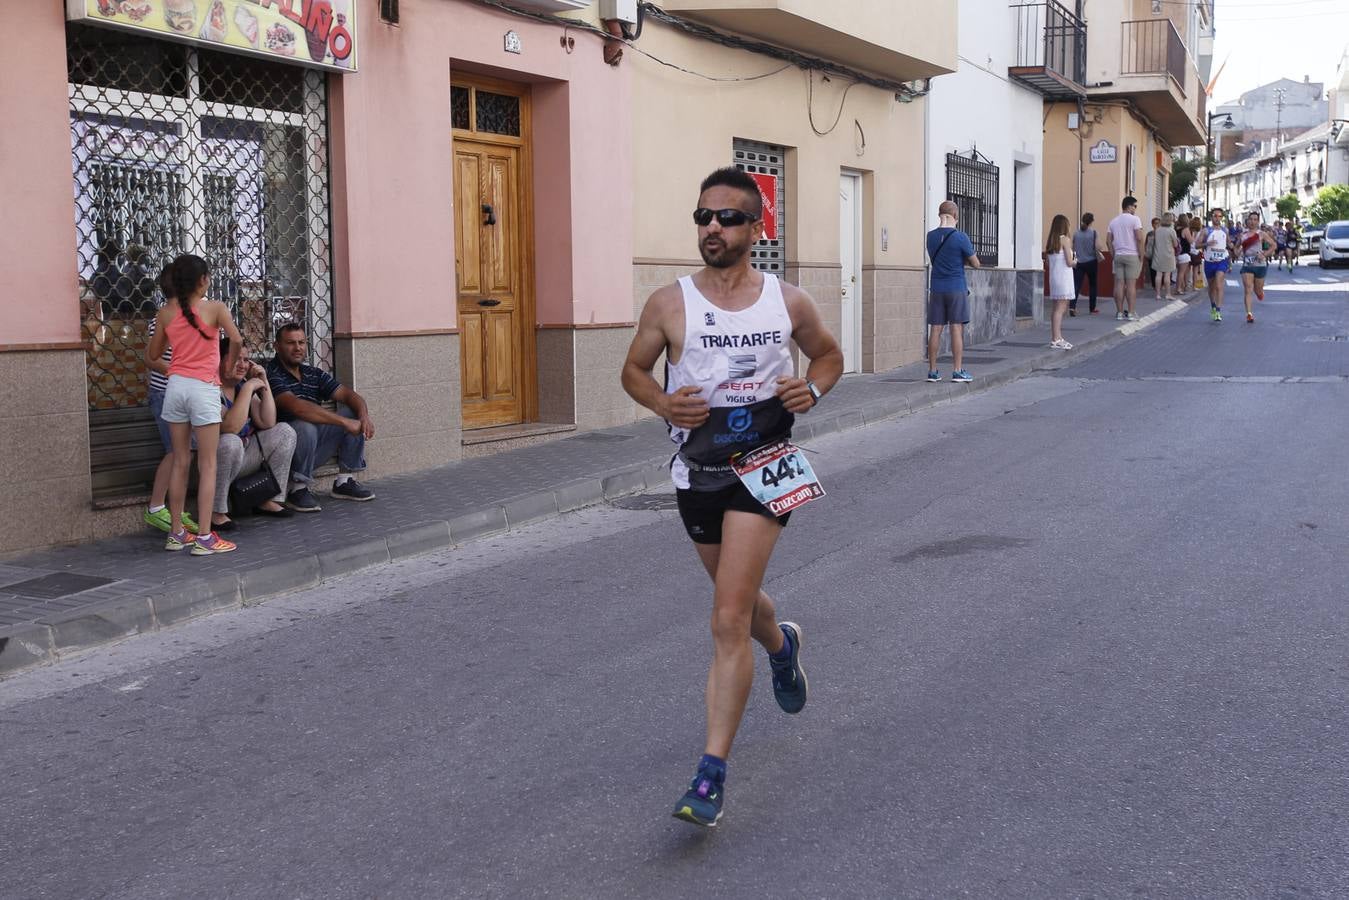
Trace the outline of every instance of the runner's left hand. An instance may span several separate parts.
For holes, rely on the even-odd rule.
[[[778,396],[787,410],[793,413],[803,413],[813,408],[815,402],[808,389],[806,379],[783,376],[779,376],[777,380],[779,385]]]

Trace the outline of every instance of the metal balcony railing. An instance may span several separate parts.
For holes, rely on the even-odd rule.
[[[1055,0],[1037,3],[1023,3],[1014,6],[1017,47],[1013,75],[1045,92],[1048,83],[1028,76],[1028,70],[1040,69],[1074,85],[1085,85],[1087,36],[1085,23]]]
[[[1179,88],[1184,93],[1187,52],[1183,40],[1169,19],[1130,20],[1123,23],[1121,71],[1123,75],[1154,74],[1169,74]]]

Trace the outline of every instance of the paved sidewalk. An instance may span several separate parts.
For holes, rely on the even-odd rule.
[[[670,485],[666,466],[674,450],[662,421],[649,419],[623,427],[581,433],[554,442],[370,482],[379,498],[371,503],[349,503],[322,497],[324,512],[281,520],[245,518],[230,536],[240,548],[227,556],[200,557],[163,552],[163,534],[152,530],[83,545],[54,548],[0,563],[0,675],[102,644],[316,584],[366,567],[446,548],[625,495]],[[946,382],[927,384],[925,362],[873,375],[847,376],[814,412],[798,417],[795,435],[801,441],[902,415],[1015,380],[1038,369],[1060,366],[1089,350],[1099,350],[1186,307],[1139,298],[1140,324],[1115,322],[1108,300],[1099,315],[1065,319],[1064,335],[1076,348],[1068,353],[1048,349],[1049,327],[1034,328],[967,351],[966,365],[976,380],[970,384],[951,383],[949,361],[943,362]]]

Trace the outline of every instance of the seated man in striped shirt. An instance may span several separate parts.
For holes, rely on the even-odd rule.
[[[375,494],[352,477],[366,468],[363,454],[365,441],[374,437],[375,431],[365,400],[356,392],[322,370],[304,363],[308,356],[307,337],[303,326],[293,322],[282,326],[277,332],[275,341],[276,355],[267,366],[267,375],[280,420],[290,423],[296,434],[296,446],[290,476],[286,506],[298,512],[319,512],[321,507],[310,490],[314,468],[337,453],[339,470],[332,492],[333,498],[358,501],[374,500]],[[337,405],[334,412],[319,404],[332,400]]]

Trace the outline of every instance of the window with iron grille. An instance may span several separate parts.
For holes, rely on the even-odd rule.
[[[254,357],[270,355],[276,326],[295,319],[308,329],[311,363],[331,371],[333,360],[326,76],[317,71],[71,23],[67,31],[70,126],[75,203],[75,246],[88,374],[92,464],[96,494],[123,492],[147,480],[161,451],[147,407],[147,326],[164,299],[156,285],[161,268],[181,252],[202,256],[212,269],[208,297],[227,302]]]
[[[994,267],[998,266],[999,238],[999,168],[988,161],[979,159],[976,151],[971,151],[970,159],[951,152],[946,155],[946,195],[959,209],[959,228],[967,234],[982,265]]]
[[[775,213],[776,217],[776,239],[770,239],[766,237],[755,245],[750,254],[752,266],[760,271],[771,272],[781,276],[785,274],[787,255],[787,209],[785,157],[787,148],[736,138],[733,142],[733,158],[736,168],[748,173],[773,176],[776,181]]]

